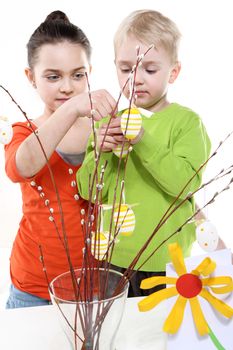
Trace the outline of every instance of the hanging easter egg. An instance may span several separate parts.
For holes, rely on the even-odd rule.
[[[127,139],[130,140],[136,138],[139,133],[141,129],[142,123],[142,118],[140,113],[138,109],[134,108],[129,109],[125,110],[121,116],[121,126],[122,132]]]
[[[120,234],[124,236],[128,236],[132,235],[133,231],[134,231],[135,225],[136,222],[134,213],[130,206],[126,204],[122,204],[119,211],[119,206],[114,212],[114,221],[115,225],[117,225],[118,234]],[[119,218],[118,215],[118,211],[119,213]],[[118,217],[118,222],[117,220]]]
[[[212,252],[212,251],[216,250],[217,246],[218,246],[219,238],[216,227],[209,221],[207,220],[198,225],[196,228],[196,238],[198,242],[202,249],[208,252]]]
[[[2,117],[0,117],[0,143],[5,144],[3,145],[10,143],[11,140],[13,135],[13,131],[12,126],[7,119],[8,118]]]
[[[122,148],[122,144],[119,144],[114,148],[113,153],[118,157],[120,157],[122,151],[122,158],[125,158],[128,152],[131,152],[132,148],[132,147],[129,143],[125,143],[123,147],[123,151]]]
[[[109,241],[109,237],[108,233],[97,233],[93,232],[92,234],[91,245],[91,252],[94,257],[98,260],[102,260],[105,256],[106,253],[108,249]]]

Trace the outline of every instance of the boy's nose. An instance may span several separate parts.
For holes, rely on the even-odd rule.
[[[64,79],[61,81],[60,88],[60,92],[62,92],[68,94],[72,93],[73,91],[73,84],[71,80],[69,79]]]
[[[136,73],[135,80],[135,85],[138,85],[143,83],[143,76],[142,71],[141,73],[139,68]]]

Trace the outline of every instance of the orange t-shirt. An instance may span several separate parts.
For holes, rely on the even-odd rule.
[[[58,275],[69,270],[69,266],[66,253],[64,247],[64,240],[61,219],[58,202],[56,194],[47,165],[44,166],[39,173],[32,178],[26,179],[19,175],[16,167],[15,156],[18,147],[32,132],[28,124],[26,123],[17,123],[13,125],[14,136],[10,144],[5,146],[6,168],[6,172],[9,178],[14,182],[19,182],[21,187],[23,207],[22,207],[23,215],[19,225],[19,229],[14,242],[10,260],[10,269],[12,282],[16,288],[43,298],[49,299],[48,286],[43,268],[39,246],[41,246],[45,265],[49,281]],[[83,235],[81,225],[81,209],[87,210],[88,202],[78,197],[78,191],[75,179],[79,166],[74,166],[67,163],[61,158],[57,152],[54,152],[50,158],[49,163],[52,169],[56,185],[57,186],[64,216],[64,226],[65,230],[72,263],[73,267],[80,267],[82,262],[82,249],[84,245]],[[55,221],[50,221],[52,216]]]

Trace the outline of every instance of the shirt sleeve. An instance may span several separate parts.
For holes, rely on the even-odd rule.
[[[142,166],[151,174],[158,185],[168,194],[172,196],[177,196],[187,183],[187,186],[180,197],[181,199],[186,197],[188,192],[192,192],[197,189],[198,189],[201,184],[203,169],[197,174],[195,173],[199,168],[208,158],[210,151],[210,141],[205,129],[199,117],[196,115],[189,119],[185,122],[177,127],[175,140],[168,146],[160,143],[156,141],[156,136],[146,131],[141,139],[133,148],[139,158]],[[193,180],[188,183],[193,176],[194,176]]]

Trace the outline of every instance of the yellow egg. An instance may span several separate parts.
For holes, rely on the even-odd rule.
[[[94,257],[98,260],[103,260],[108,249],[109,240],[108,237],[109,237],[108,233],[97,233],[93,232],[92,234],[91,245],[91,252]]]
[[[119,211],[119,206],[114,212],[114,218],[115,226],[117,224],[117,230],[119,230],[118,233],[124,236],[128,236],[132,235],[133,231],[134,231],[135,225],[136,222],[134,213],[130,206],[126,204],[122,204]],[[118,216],[118,210],[119,212],[119,219]],[[117,218],[118,218],[118,222],[117,223]]]
[[[131,140],[137,137],[141,129],[142,123],[142,118],[140,113],[138,109],[134,108],[132,108],[124,111],[121,117],[121,128],[124,135],[127,139]]]
[[[128,152],[130,152],[132,150],[131,145],[127,142],[126,144],[125,142],[122,153],[122,158],[125,158]],[[118,157],[120,157],[122,148],[122,145],[120,144],[118,144],[117,147],[114,148],[113,153]]]

